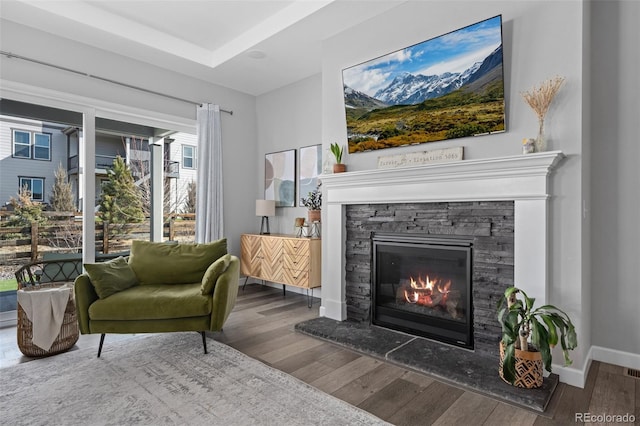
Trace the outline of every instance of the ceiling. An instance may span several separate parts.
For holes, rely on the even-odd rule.
[[[0,17],[24,25],[200,79],[254,95],[259,95],[321,72],[322,41],[396,6],[405,0],[120,0],[0,0]]]

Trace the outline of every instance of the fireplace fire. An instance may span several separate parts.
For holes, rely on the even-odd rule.
[[[471,258],[472,240],[454,237],[417,236],[404,234],[373,234],[373,291],[372,322],[377,325],[399,330],[468,348],[473,348],[471,308]]]

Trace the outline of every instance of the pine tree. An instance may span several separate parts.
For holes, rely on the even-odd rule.
[[[71,212],[75,211],[75,207],[72,187],[68,180],[67,173],[60,162],[58,167],[54,174],[55,179],[51,195],[49,199],[53,210],[60,212]]]
[[[119,155],[114,161],[112,168],[107,171],[109,180],[103,184],[100,200],[99,216],[102,220],[114,224],[120,224],[142,222],[144,219],[140,190],[135,184],[131,171]]]

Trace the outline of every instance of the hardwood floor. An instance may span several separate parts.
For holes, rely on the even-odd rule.
[[[211,334],[214,339],[227,344],[248,355],[396,425],[554,425],[585,424],[576,420],[576,413],[623,415],[627,413],[636,417],[636,424],[640,424],[640,380],[623,375],[623,367],[594,362],[584,390],[560,383],[545,415],[506,404],[473,392],[465,391],[440,382],[428,376],[295,332],[293,327],[297,322],[316,317],[319,304],[317,298],[312,308],[308,310],[306,296],[288,292],[284,298],[281,290],[250,283],[244,291],[240,290],[237,305],[225,325],[224,332]],[[30,360],[21,355],[16,344],[14,327],[0,329],[0,367],[6,367]],[[82,348],[97,348],[99,335],[81,336],[74,350]],[[107,340],[136,338],[130,335],[109,335]]]

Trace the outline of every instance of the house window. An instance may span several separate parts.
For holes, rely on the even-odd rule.
[[[24,158],[28,159],[32,158],[38,160],[51,160],[51,135],[46,133],[32,133],[27,131],[15,130],[13,132],[13,157],[18,158]]]
[[[43,133],[34,133],[34,137],[33,158],[40,160],[51,160],[51,135]]]
[[[19,158],[30,158],[31,148],[31,133],[25,131],[13,130],[13,156]]]
[[[196,169],[196,147],[188,145],[182,145],[182,164],[183,168],[190,169]]]
[[[19,177],[19,193],[24,187],[31,192],[31,199],[35,201],[44,201],[44,178],[26,177]]]

